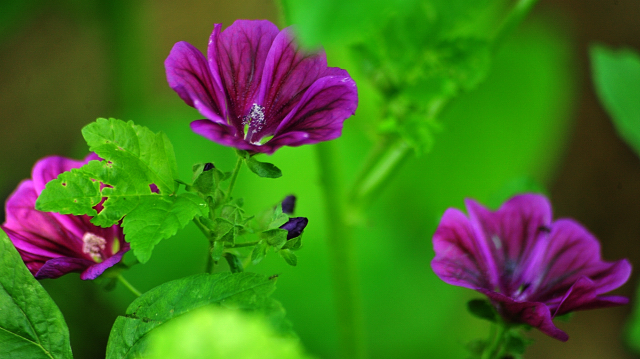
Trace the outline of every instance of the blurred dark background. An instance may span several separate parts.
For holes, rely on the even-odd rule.
[[[558,101],[549,133],[518,117],[547,114],[524,102],[511,113],[502,114],[513,122],[486,127],[446,121],[450,118],[464,118],[465,111],[476,111],[473,93],[443,116],[444,131],[435,135],[434,154],[411,160],[371,210],[371,225],[361,231],[361,266],[372,357],[461,357],[461,349],[449,350],[472,338],[486,336],[486,326],[462,311],[464,301],[475,296],[467,290],[445,286],[432,277],[428,264],[432,255],[430,237],[439,216],[447,206],[461,206],[463,196],[492,197],[509,179],[532,178],[549,189],[556,217],[574,217],[601,239],[604,259],[629,258],[633,265],[640,262],[640,160],[617,135],[609,118],[597,100],[590,77],[588,47],[594,43],[640,49],[640,3],[636,0],[542,0],[515,35],[520,40],[540,33],[552,40],[535,42],[543,50],[549,45],[549,63],[532,63],[512,73],[519,79],[544,75],[548,70],[565,69],[549,96]],[[167,0],[137,1],[28,0],[3,2],[0,6],[0,179],[0,198],[6,198],[21,179],[28,178],[35,160],[54,153],[79,158],[87,152],[79,130],[97,117],[122,117],[168,133],[176,148],[185,180],[192,163],[216,159],[216,165],[232,167],[234,153],[189,133],[188,122],[201,116],[183,103],[166,84],[163,62],[175,42],[185,40],[204,50],[214,23],[230,24],[236,19],[266,18],[282,26],[276,6],[269,0],[216,1],[186,0],[179,3]],[[323,358],[335,357],[335,330],[322,229],[308,230],[299,268],[290,269],[276,259],[255,270],[282,274],[275,296],[281,299],[303,342],[312,353]],[[81,282],[75,274],[44,283],[69,321],[75,358],[101,358],[111,323],[133,298],[120,288],[104,295],[100,283]],[[532,331],[535,343],[526,358],[633,358],[621,341],[630,306],[579,313],[568,323],[559,324],[572,338],[564,344]],[[314,186],[313,150],[307,148],[285,149],[274,156],[274,162],[293,178],[275,184],[241,179],[238,185],[246,198],[261,197],[250,210],[269,205],[295,190],[308,196],[300,199],[300,214],[308,215],[318,228],[322,226],[321,202]],[[523,166],[512,147],[494,146],[506,174],[493,182],[477,175],[493,169],[461,153],[461,162],[452,163],[439,149],[460,148],[465,126],[479,131],[467,136],[483,136],[483,128],[497,136],[509,137],[510,124],[522,124],[516,131],[524,139],[530,130],[537,142],[530,166]],[[144,291],[166,280],[190,274],[204,267],[205,242],[193,238],[198,232],[188,227],[179,239],[157,250],[157,260],[136,268],[127,277]],[[364,106],[353,120],[347,121],[341,147],[358,154],[370,143],[358,133],[371,109]],[[429,178],[446,175],[434,170],[453,167],[451,183],[460,187],[453,198],[437,199],[430,195],[442,189],[412,191],[416,187],[434,186]],[[505,72],[499,81],[489,79],[481,99],[497,99],[510,90],[502,86],[513,76]],[[634,273],[630,281],[615,293],[635,297],[638,275]],[[394,292],[394,285],[413,289],[410,298]],[[517,44],[505,45],[505,59],[517,52]],[[443,344],[437,340],[448,333],[458,333]],[[461,305],[436,315],[436,310],[455,304]],[[509,61],[497,60],[493,72]],[[425,273],[413,277],[403,271]]]

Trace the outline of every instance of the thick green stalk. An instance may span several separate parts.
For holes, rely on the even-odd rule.
[[[346,223],[345,205],[344,201],[345,197],[339,182],[342,177],[339,170],[340,166],[337,162],[338,156],[335,150],[335,142],[324,142],[316,145],[319,165],[320,182],[325,200],[326,223],[328,231],[326,235],[329,249],[335,300],[337,311],[341,358],[350,359],[362,359],[367,357],[365,348],[362,304],[359,284],[352,231],[351,227]]]

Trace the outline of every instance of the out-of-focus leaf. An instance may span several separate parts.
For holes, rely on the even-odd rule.
[[[279,336],[262,317],[232,310],[212,307],[207,307],[182,316],[169,323],[151,334],[149,350],[149,359],[225,359],[229,358],[240,359],[306,359],[310,357],[305,354],[297,338]]]
[[[16,358],[51,359],[71,359],[72,355],[69,338],[69,332],[61,312],[47,293],[29,271],[11,241],[4,232],[0,229],[0,357],[9,359]]]
[[[246,272],[233,274],[226,272],[212,275],[201,274],[165,283],[145,293],[134,301],[127,309],[126,314],[117,318],[111,332],[107,348],[107,359],[137,358],[145,353],[148,345],[148,334],[157,327],[176,317],[195,309],[212,304],[268,314],[272,309],[278,307],[273,305],[270,295],[275,289],[275,280],[259,274]]]
[[[618,131],[623,138],[634,150],[640,157],[640,54],[629,49],[613,50],[597,45],[592,47],[590,51],[594,81],[599,98],[612,119]]]

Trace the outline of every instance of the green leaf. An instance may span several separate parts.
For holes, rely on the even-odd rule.
[[[178,187],[177,176],[177,167],[172,145],[163,133],[154,133],[145,127],[114,119],[99,119],[83,128],[83,134],[91,150],[104,159],[103,161],[91,161],[82,167],[62,174],[56,179],[48,183],[36,202],[37,210],[58,212],[77,215],[86,214],[94,216],[91,222],[102,227],[109,227],[122,221],[126,241],[131,243],[131,249],[141,263],[147,262],[155,245],[161,240],[172,236],[192,220],[196,215],[205,216],[208,212],[208,206],[204,199],[192,193],[175,194]],[[103,210],[97,213],[94,208],[104,197]],[[160,193],[152,193],[151,184],[157,185]]]
[[[640,157],[640,55],[630,49],[612,50],[605,47],[596,45],[591,47],[590,53],[592,62],[593,78],[599,98],[612,119],[619,133]]]
[[[38,198],[36,202],[36,209],[43,211],[55,211],[64,214],[70,214],[94,216],[98,214],[94,208],[102,199],[99,182],[93,181],[91,177],[79,169],[73,169],[69,172],[65,172],[59,175],[56,179],[52,180],[48,183],[46,188]]]
[[[279,251],[279,253],[288,264],[292,266],[296,266],[297,264],[297,257],[291,250],[287,249],[283,249]]]
[[[126,215],[123,220],[123,227],[126,240],[131,243],[131,247],[140,262],[145,263],[150,257],[154,246],[161,240],[173,236],[181,228],[185,226],[197,215],[203,216],[207,214],[207,208],[201,198],[191,193],[183,193],[179,196],[164,196],[156,195],[141,197],[138,206]]]
[[[47,293],[29,271],[12,243],[4,232],[0,230],[0,358],[68,359],[72,358],[68,329],[61,312]]]
[[[149,359],[171,359],[175,358],[192,359],[252,359],[256,358],[267,359],[302,359],[309,358],[304,352],[297,338],[291,337],[282,337],[272,329],[262,316],[249,315],[240,311],[210,307],[206,307],[183,316],[169,323],[151,334],[149,353]]]
[[[487,300],[483,299],[472,299],[467,304],[468,311],[473,315],[481,319],[484,319],[492,322],[496,322],[496,316],[497,314],[495,309],[491,303]]]
[[[251,256],[251,260],[254,265],[259,263],[266,255],[268,247],[269,248],[268,244],[264,241],[259,241],[261,242],[257,244],[252,251]]]
[[[246,157],[245,161],[249,169],[256,174],[261,177],[268,178],[278,178],[282,176],[281,170],[274,165],[270,163],[262,162],[257,161],[254,157]]]
[[[232,273],[239,273],[244,271],[244,268],[242,263],[240,259],[235,255],[231,253],[228,252],[223,254],[227,262]]]
[[[287,230],[278,228],[274,228],[276,229],[271,229],[264,231],[260,234],[261,238],[266,241],[266,243],[279,249],[286,243],[286,239],[288,232]]]
[[[269,314],[275,306],[270,296],[275,289],[275,280],[259,274],[246,272],[232,274],[227,272],[212,275],[206,274],[200,274],[165,283],[145,293],[129,305],[125,315],[117,318],[111,331],[107,347],[107,359],[123,358],[138,358],[146,352],[150,332],[174,318],[193,310],[208,305],[216,305]]]
[[[120,120],[99,118],[97,121],[84,127],[81,132],[91,150],[102,158],[116,163],[121,162],[123,167],[146,169],[145,173],[151,181],[160,189],[161,193],[173,193],[177,188],[174,178],[178,178],[177,165],[172,145],[164,133],[154,133],[146,127],[134,125],[131,121],[126,123]]]

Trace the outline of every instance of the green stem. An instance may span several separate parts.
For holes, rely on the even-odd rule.
[[[209,248],[207,254],[207,260],[205,269],[206,273],[213,274],[214,268],[214,263],[212,255],[215,243],[212,239],[209,244]]]
[[[236,248],[253,246],[257,245],[261,241],[254,241],[252,242],[238,243],[236,244],[224,246],[227,248]]]
[[[500,355],[503,351],[505,336],[508,331],[508,328],[506,324],[502,322],[497,322],[497,331],[492,335],[493,339],[490,345],[486,347],[482,355],[481,359],[500,359]]]
[[[138,297],[141,296],[141,292],[138,290],[132,285],[120,274],[117,277],[120,282],[136,296]]]
[[[374,149],[370,156],[373,160],[366,166],[358,177],[352,188],[350,195],[350,201],[355,205],[356,209],[363,207],[370,203],[374,194],[377,194],[382,187],[409,156],[411,152],[411,148],[402,138],[396,137],[397,138],[387,139],[379,146]]]
[[[494,48],[498,48],[505,39],[523,20],[537,2],[539,0],[519,0],[505,19],[495,35],[493,40],[493,44]]]
[[[325,200],[325,210],[328,233],[326,233],[331,265],[335,299],[339,321],[338,326],[338,333],[342,358],[355,359],[367,358],[364,339],[363,312],[361,306],[361,299],[360,288],[356,269],[357,267],[352,233],[352,229],[346,222],[346,214],[343,202],[344,196],[338,180],[342,178],[339,172],[340,165],[336,162],[340,157],[335,152],[335,142],[324,142],[316,145],[318,157],[320,182]]]
[[[231,177],[229,186],[224,200],[223,203],[225,203],[231,198],[231,194],[235,185],[235,183],[244,160],[241,156],[238,156],[238,158],[234,169]]]

